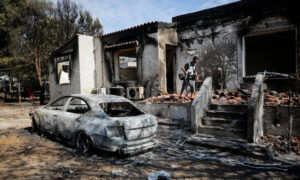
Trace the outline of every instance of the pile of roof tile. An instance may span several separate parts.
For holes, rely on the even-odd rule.
[[[192,94],[183,94],[181,98],[178,94],[169,94],[165,93],[159,96],[151,97],[147,99],[143,100],[146,102],[159,102],[176,103],[189,103],[193,101],[196,97],[197,96],[197,92],[195,92],[191,95]]]
[[[277,136],[267,135],[263,137],[263,141],[270,144],[273,149],[274,150],[281,153],[287,153],[288,151],[288,139],[283,136]],[[298,155],[300,155],[300,138],[298,137],[292,137],[291,144],[291,150],[297,154]]]
[[[248,104],[250,100],[250,96],[251,96],[248,90],[238,89],[236,90],[231,91],[225,90],[215,90],[212,95],[212,100],[210,101],[214,104]]]
[[[264,99],[265,105],[288,105],[289,103],[289,93],[279,93],[275,91],[269,91],[264,93]],[[296,93],[291,93],[291,105],[299,106],[300,104],[300,95],[294,94]]]

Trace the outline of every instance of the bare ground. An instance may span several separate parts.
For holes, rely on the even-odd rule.
[[[29,131],[31,120],[28,115],[31,108],[27,107],[6,106],[0,105],[0,179],[114,179],[145,179],[150,173],[163,170],[170,173],[172,178],[177,179],[208,179],[212,178],[227,179],[298,179],[300,176],[300,171],[289,171],[258,169],[250,168],[230,162],[235,162],[248,161],[270,163],[260,160],[251,158],[244,156],[240,156],[216,150],[185,144],[183,149],[178,147],[176,144],[182,137],[182,135],[189,135],[189,133],[175,128],[171,129],[164,127],[159,127],[159,131],[157,139],[159,146],[151,151],[134,156],[128,157],[120,157],[115,154],[103,152],[97,152],[97,154],[90,156],[79,155],[72,147],[67,147],[64,143],[55,141],[52,137],[42,137]],[[228,162],[220,161],[220,158],[233,160]],[[206,159],[196,158],[197,157],[214,157]],[[112,173],[116,171],[120,173]]]

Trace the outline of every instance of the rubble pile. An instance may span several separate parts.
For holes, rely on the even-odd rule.
[[[269,91],[264,93],[264,99],[265,105],[289,105],[289,93],[279,93],[276,91]],[[300,105],[300,95],[293,92],[292,95],[291,101],[291,105],[298,106]]]
[[[250,96],[251,96],[248,90],[239,89],[237,90],[230,91],[226,90],[215,90],[212,95],[212,100],[211,100],[213,104],[248,104],[250,100]]]
[[[181,95],[173,94],[169,94],[165,93],[159,96],[151,97],[144,100],[146,102],[160,102],[177,103],[188,103],[193,101],[197,96],[197,92],[195,92],[191,95],[192,94],[182,94],[182,97],[179,96]]]
[[[272,149],[276,151],[276,152],[283,153],[288,153],[288,139],[283,136],[277,136],[267,135],[263,137],[264,142],[265,142],[271,145]],[[291,144],[291,150],[297,154],[299,157],[300,155],[300,138],[298,137],[292,137]]]

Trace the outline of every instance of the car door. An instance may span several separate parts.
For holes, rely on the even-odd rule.
[[[57,130],[60,135],[64,138],[66,139],[70,139],[80,122],[82,116],[90,110],[90,108],[85,100],[82,99],[77,97],[73,97],[67,104],[64,110],[64,112],[60,114],[58,119],[57,120]]]
[[[62,114],[64,112],[65,106],[69,101],[71,97],[63,97],[54,101],[49,105],[45,107],[45,108],[40,114],[40,119],[43,130],[51,134],[55,134],[57,130],[56,129],[57,120],[61,113]]]

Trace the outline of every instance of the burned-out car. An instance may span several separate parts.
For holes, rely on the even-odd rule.
[[[54,100],[45,106],[30,112],[30,116],[32,117],[32,130],[41,133],[47,133],[52,134],[59,139],[67,140],[68,143],[77,148],[79,152],[86,153],[93,149],[100,149],[113,152],[117,152],[123,154],[132,154],[152,148],[156,145],[154,138],[156,136],[157,126],[157,118],[138,109],[134,104],[134,103],[122,97],[111,95],[88,94],[90,95],[73,95],[60,97]]]

